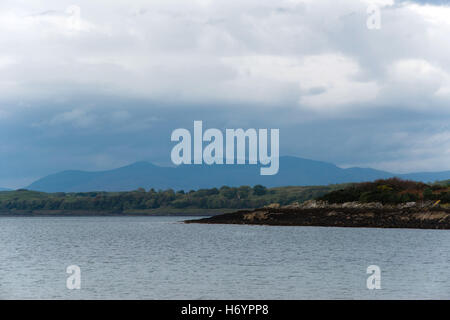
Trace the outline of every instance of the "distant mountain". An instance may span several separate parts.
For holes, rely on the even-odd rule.
[[[426,182],[449,179],[450,171],[441,172],[398,174],[367,168],[360,168],[356,167],[344,169],[330,163],[286,156],[280,158],[280,168],[277,175],[269,176],[261,176],[257,165],[183,165],[176,167],[165,167],[157,166],[147,162],[139,162],[112,170],[92,172],[80,171],[65,171],[44,177],[32,183],[26,189],[49,192],[117,191],[127,191],[136,189],[140,187],[144,188],[186,190],[204,188],[219,187],[225,185],[231,186],[252,185],[260,184],[270,187],[294,185],[298,186],[313,185],[324,185],[349,182],[371,181],[396,176],[402,178]]]
[[[9,191],[12,189],[4,188],[0,187],[0,191]]]
[[[450,171],[444,171],[440,172],[425,172],[413,173],[398,175],[404,179],[411,180],[426,182],[433,182],[437,181],[448,180],[450,176]]]

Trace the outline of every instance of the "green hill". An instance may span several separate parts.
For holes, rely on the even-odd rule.
[[[384,204],[395,204],[404,202],[431,201],[441,201],[441,203],[450,203],[450,180],[443,181],[432,184],[428,184],[407,180],[403,180],[396,178],[390,178],[392,179],[377,180],[373,182],[369,182],[353,184],[341,189],[332,191],[316,199],[326,201],[330,203],[340,203],[357,201],[362,202],[380,202]]]

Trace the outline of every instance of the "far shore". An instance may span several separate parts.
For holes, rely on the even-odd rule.
[[[134,210],[125,211],[121,212],[105,211],[81,210],[18,210],[0,211],[0,217],[8,217],[53,216],[69,217],[74,216],[178,216],[182,217],[191,216],[207,217],[235,211],[234,209],[213,209],[191,208],[182,209],[172,208],[158,208],[156,209]]]

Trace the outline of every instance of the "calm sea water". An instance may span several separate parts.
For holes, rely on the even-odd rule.
[[[450,299],[450,230],[369,229],[306,227],[285,227],[182,224],[183,217],[1,217],[0,222],[0,299],[259,299],[431,299]],[[368,290],[366,286],[366,267],[375,264],[381,268],[381,290]],[[66,268],[69,264],[81,267],[81,290],[66,289]]]

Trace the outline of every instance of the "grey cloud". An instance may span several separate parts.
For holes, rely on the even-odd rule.
[[[450,45],[447,40],[450,27],[439,15],[445,7],[432,11],[417,11],[404,1],[382,8],[382,29],[374,32],[365,27],[367,17],[365,1],[241,1],[237,4],[229,1],[199,2],[199,6],[173,1],[101,2],[79,1],[81,24],[79,29],[73,31],[64,19],[70,1],[51,1],[23,4],[7,0],[0,4],[0,26],[5,32],[0,35],[0,148],[0,187],[21,186],[40,176],[65,169],[105,170],[142,159],[169,165],[170,134],[173,129],[192,126],[193,120],[203,120],[206,126],[220,128],[255,127],[281,128],[281,153],[302,156],[344,165],[368,165],[388,170],[448,170],[447,148],[450,89]],[[321,70],[323,57],[332,57],[336,62]],[[39,21],[40,17],[57,16],[63,19]]]

